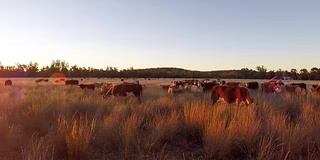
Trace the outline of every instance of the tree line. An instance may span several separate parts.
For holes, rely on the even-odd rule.
[[[197,71],[189,70],[178,68],[158,68],[136,69],[132,67],[125,69],[120,70],[116,67],[107,66],[106,68],[102,69],[98,69],[91,67],[80,67],[76,65],[69,65],[69,63],[65,61],[59,60],[53,60],[51,64],[40,68],[38,62],[31,62],[28,64],[17,64],[13,66],[3,66],[0,62],[0,77],[2,78],[11,77],[16,78],[49,77],[56,73],[61,73],[71,78],[76,77],[94,77],[99,78],[99,77],[122,78],[221,78],[244,79],[270,79],[275,76],[279,76],[290,77],[295,80],[320,80],[320,68],[314,67],[309,70],[305,68],[298,70],[299,69],[283,70],[279,69],[275,71],[276,70],[269,70],[269,72],[265,66],[257,66],[256,70],[245,68],[238,70],[229,70],[207,71]]]

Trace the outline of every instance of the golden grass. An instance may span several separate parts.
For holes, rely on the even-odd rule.
[[[227,104],[222,102],[212,105],[208,94],[204,95],[185,93],[178,95],[169,95],[158,86],[147,86],[143,93],[142,103],[138,103],[135,97],[131,94],[127,97],[118,97],[103,99],[97,91],[82,91],[78,87],[46,85],[16,85],[11,87],[0,87],[0,141],[6,145],[0,147],[0,151],[7,154],[0,154],[0,159],[5,158],[12,154],[17,155],[9,159],[197,159],[201,158],[212,159],[315,159],[320,156],[320,97],[316,95],[300,93],[295,94],[285,93],[277,95],[268,95],[252,91],[254,101],[259,104],[247,106],[243,105]]]

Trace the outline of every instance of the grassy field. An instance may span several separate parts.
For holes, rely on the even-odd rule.
[[[234,104],[229,105],[221,101],[212,106],[209,94],[199,94],[185,93],[177,95],[169,95],[158,85],[170,83],[170,80],[153,80],[140,82],[148,86],[143,90],[142,103],[138,103],[133,95],[124,98],[119,97],[103,99],[98,91],[84,91],[79,88],[49,83],[36,85],[31,81],[21,81],[10,87],[0,86],[0,159],[24,159],[28,160],[59,159],[81,160],[86,159],[317,159],[320,155],[320,99],[317,95],[296,93],[298,94],[282,93],[276,96],[262,94],[257,91],[251,91],[254,101],[259,104],[247,106],[241,104],[239,108]]]

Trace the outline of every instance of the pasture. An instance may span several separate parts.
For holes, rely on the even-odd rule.
[[[82,90],[77,86],[66,86],[61,83],[50,82],[36,84],[33,79],[13,79],[13,86],[4,86],[5,79],[0,79],[0,159],[23,159],[27,160],[58,159],[82,160],[89,159],[317,159],[320,155],[320,96],[312,94],[295,93],[263,94],[259,91],[250,91],[255,103],[249,106],[232,104],[226,104],[222,100],[213,106],[209,94],[201,94],[185,93],[174,95],[170,95],[159,86],[162,84],[170,84],[171,79],[149,80],[139,79],[140,83],[145,85],[142,97],[142,102],[138,103],[133,95],[126,97],[111,97],[107,99],[103,99],[98,90]],[[85,79],[82,83],[105,82],[120,83],[120,79]],[[305,81],[308,85],[318,82]]]

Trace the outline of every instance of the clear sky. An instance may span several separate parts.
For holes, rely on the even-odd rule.
[[[203,71],[247,68],[254,69],[259,65],[264,65],[268,70],[287,69],[295,68],[299,70],[303,68],[309,69],[320,66],[320,0],[315,0],[0,0],[0,62],[5,65],[12,65],[19,63],[37,62],[41,65],[49,65],[51,61],[57,59],[66,60],[69,64],[88,67],[103,68],[109,65],[121,69],[129,68],[174,67]]]

